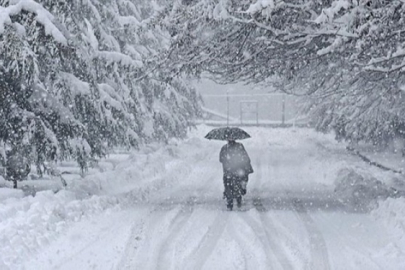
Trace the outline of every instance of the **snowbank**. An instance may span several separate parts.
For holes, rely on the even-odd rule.
[[[391,198],[379,203],[379,207],[371,212],[372,216],[378,221],[384,224],[384,225],[391,234],[392,238],[391,244],[387,246],[381,251],[386,258],[393,259],[400,257],[399,254],[404,254],[405,248],[405,198]],[[404,264],[405,268],[405,262],[401,262]]]
[[[0,260],[12,270],[26,257],[36,252],[39,248],[53,240],[57,235],[64,230],[69,222],[78,221],[87,216],[97,213],[103,212],[107,209],[112,208],[119,208],[118,199],[111,197],[104,197],[94,196],[86,200],[76,200],[76,195],[68,191],[61,191],[55,195],[52,191],[44,191],[36,194],[36,197],[15,198],[11,198],[4,200],[0,203]]]
[[[68,189],[85,197],[89,195],[114,195],[128,193],[132,193],[136,200],[145,200],[150,192],[169,186],[175,185],[179,179],[179,175],[184,175],[191,171],[193,162],[199,159],[198,154],[194,151],[186,152],[185,149],[188,142],[184,142],[184,147],[180,149],[176,147],[176,142],[174,141],[166,146],[156,144],[143,147],[140,151],[132,153],[128,160],[116,165],[114,170],[92,174],[86,177],[81,181],[75,181],[69,184]],[[197,146],[198,142],[191,140],[189,142]]]
[[[374,205],[370,204],[377,199],[384,199],[394,195],[394,189],[393,189],[376,178],[368,172],[360,168],[356,167],[357,168],[345,168],[340,170],[335,181],[335,191],[342,202],[348,203],[355,207],[359,207],[359,210],[366,210]]]
[[[183,178],[178,175],[185,175],[192,170],[193,163],[204,158],[211,153],[210,149],[202,151],[195,151],[202,148],[202,138],[191,137],[181,143],[179,148],[180,141],[172,140],[168,145],[154,144],[146,146],[130,155],[126,160],[120,160],[106,171],[92,174],[84,178],[69,179],[67,188],[56,193],[52,190],[35,192],[35,196],[24,196],[24,191],[7,188],[0,188],[0,269],[16,269],[27,256],[33,255],[50,242],[57,238],[71,223],[89,218],[94,215],[125,208],[136,202],[147,200],[159,190],[174,185]]]
[[[369,167],[362,168],[358,166],[344,169],[339,172],[335,182],[335,191],[339,199],[344,203],[350,206],[351,210],[367,213],[371,212],[371,216],[376,224],[381,224],[390,235],[389,243],[379,251],[378,257],[390,260],[390,263],[394,265],[402,265],[402,270],[405,266],[405,262],[400,259],[404,257],[405,243],[405,202],[403,186],[403,181],[393,174],[372,172]]]
[[[22,190],[17,190],[9,188],[3,188],[8,186],[8,184],[5,179],[1,176],[0,177],[0,203],[5,200],[11,198],[22,198],[24,195]]]

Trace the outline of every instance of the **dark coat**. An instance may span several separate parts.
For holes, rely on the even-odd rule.
[[[220,153],[219,160],[222,163],[223,167],[224,174],[236,175],[241,176],[246,176],[249,174],[253,173],[253,168],[252,168],[250,159],[243,145],[243,144],[235,142],[229,142],[228,144],[224,145],[221,149]]]

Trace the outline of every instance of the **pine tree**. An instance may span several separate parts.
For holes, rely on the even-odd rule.
[[[128,0],[112,0],[99,2],[95,0],[75,1],[28,0],[20,1],[0,0],[0,12],[2,16],[0,23],[0,49],[3,53],[0,57],[0,83],[1,91],[0,137],[8,146],[24,142],[31,147],[31,153],[38,166],[49,160],[57,160],[74,157],[84,170],[88,159],[105,155],[109,148],[117,146],[133,147],[157,138],[164,141],[173,136],[182,136],[199,111],[198,98],[193,88],[186,84],[182,78],[174,78],[173,74],[162,68],[160,64],[168,44],[168,34],[156,24],[159,7],[155,2]]]

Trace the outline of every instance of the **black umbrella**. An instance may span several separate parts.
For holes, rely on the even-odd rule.
[[[210,131],[205,137],[206,139],[221,140],[230,140],[228,139],[236,140],[240,140],[252,137],[247,133],[247,132],[237,127],[220,127],[222,128],[217,128]]]

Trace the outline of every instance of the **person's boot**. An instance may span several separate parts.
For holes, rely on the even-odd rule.
[[[227,209],[230,211],[232,211],[233,207],[233,199],[228,199],[227,202]]]
[[[239,209],[242,205],[242,197],[238,197],[237,200],[237,206]]]
[[[241,181],[241,186],[240,184],[241,188],[241,191],[240,191],[242,195],[246,195],[247,190],[246,189],[247,185],[247,181]]]

